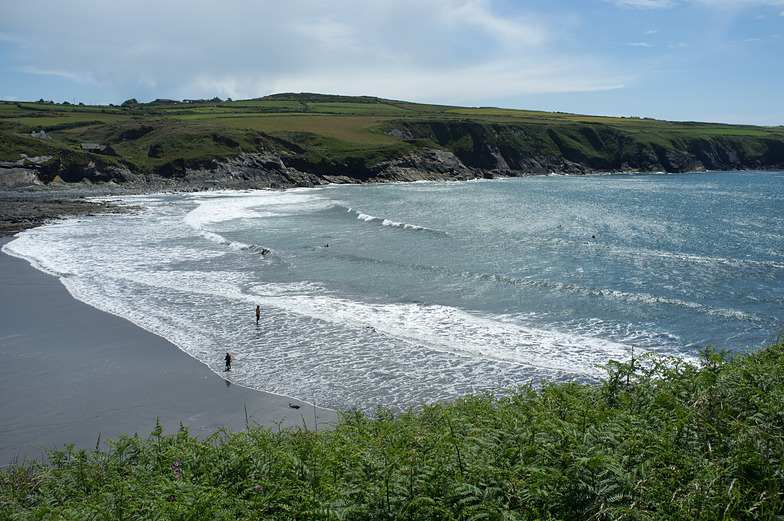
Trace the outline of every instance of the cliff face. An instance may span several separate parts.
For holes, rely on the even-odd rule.
[[[605,125],[536,126],[528,124],[488,125],[455,122],[457,123],[406,124],[392,130],[395,134],[430,140],[454,153],[458,160],[469,169],[495,175],[512,175],[554,173],[619,172],[627,171],[644,172],[675,172],[716,170],[784,169],[784,140],[740,135],[707,135],[689,134],[679,138],[655,136],[636,136]]]
[[[595,172],[675,172],[717,170],[784,169],[784,138],[700,133],[638,135],[601,124],[485,124],[467,121],[399,121],[389,123],[384,131],[402,142],[406,146],[375,159],[360,154],[335,157],[327,153],[309,154],[307,147],[278,139],[268,139],[253,151],[238,151],[237,143],[224,144],[223,156],[229,158],[189,162],[176,157],[153,169],[141,169],[120,157],[110,158],[89,154],[76,161],[52,157],[23,158],[18,161],[0,163],[0,188],[57,183],[103,183],[175,186],[182,189],[312,186],[332,182],[344,183],[427,180],[459,180],[554,173],[579,174]]]
[[[332,160],[323,157],[318,161],[306,160],[306,150],[284,143],[275,151],[239,154],[236,158],[185,170],[184,179],[206,185],[232,186],[252,184],[264,186],[312,186],[329,182],[344,183],[431,180],[460,180],[555,173],[582,174],[597,172],[678,172],[716,170],[784,169],[784,140],[739,136],[686,136],[676,139],[662,139],[655,136],[645,139],[638,139],[603,125],[552,128],[530,125],[485,125],[463,122],[424,122],[420,123],[400,123],[387,129],[387,133],[419,146],[407,154],[373,163],[354,157]]]
[[[65,164],[61,159],[50,156],[41,156],[30,158],[26,156],[15,162],[0,162],[0,189],[10,189],[27,186],[88,182],[89,183],[107,183],[111,182],[119,184],[137,182],[141,179],[128,168],[96,159],[75,163]]]

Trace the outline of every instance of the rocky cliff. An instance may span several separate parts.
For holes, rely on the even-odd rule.
[[[554,173],[579,174],[598,172],[676,172],[714,170],[784,169],[784,136],[715,135],[694,133],[659,135],[637,135],[602,124],[545,125],[523,124],[485,124],[467,121],[392,121],[383,130],[403,144],[383,156],[314,154],[301,144],[267,136],[258,137],[255,150],[245,150],[228,140],[220,158],[194,161],[171,156],[154,168],[142,168],[125,158],[69,152],[65,155],[28,157],[23,154],[19,160],[0,162],[0,188],[67,183],[105,183],[157,187],[164,185],[182,189],[243,188],[310,186],[333,182],[342,183],[428,180],[459,180]],[[157,151],[172,150],[169,145],[154,142],[148,149]],[[147,134],[122,138],[131,141]]]
[[[516,175],[549,173],[630,172],[675,172],[715,170],[784,169],[784,139],[749,135],[715,135],[695,133],[679,135],[636,135],[603,124],[546,126],[526,124],[510,124],[446,123],[429,123],[402,124],[389,131],[413,139],[429,140],[452,152],[460,163],[477,174],[490,175]]]

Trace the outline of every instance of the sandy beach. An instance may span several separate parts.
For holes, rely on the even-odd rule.
[[[323,429],[339,418],[335,411],[320,409],[288,398],[233,385],[167,341],[121,318],[105,313],[73,299],[58,279],[33,268],[27,261],[0,252],[0,419],[0,466],[15,460],[40,459],[46,454],[41,447],[60,448],[72,443],[77,448],[92,449],[121,434],[148,436],[159,418],[165,433],[175,433],[181,423],[194,435],[207,436],[225,427],[237,432],[246,428],[246,422],[274,428],[302,427]],[[0,248],[13,239],[1,238]]]

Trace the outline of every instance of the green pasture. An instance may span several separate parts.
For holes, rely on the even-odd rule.
[[[473,108],[427,105],[373,98],[358,98],[304,94],[300,95],[279,95],[253,100],[170,104],[158,103],[138,104],[131,108],[115,106],[101,107],[80,105],[0,102],[0,127],[24,132],[65,130],[100,123],[108,125],[142,119],[157,120],[169,119],[271,133],[289,131],[314,133],[350,142],[387,144],[394,140],[374,129],[380,123],[396,119],[404,120],[471,121],[478,123],[527,123],[559,127],[576,124],[604,125],[635,135],[654,134],[659,137],[688,134],[718,136],[747,136],[760,137],[784,135],[783,127],[761,127],[664,121],[632,118],[606,117],[497,108]]]
[[[240,115],[232,117],[217,117],[212,120],[213,124],[243,129],[250,129],[274,135],[283,132],[306,132],[325,136],[349,142],[365,144],[388,144],[396,142],[395,138],[378,131],[377,126],[385,119],[375,116],[351,115],[353,116],[339,115],[303,114],[299,115],[278,115],[256,116]]]
[[[726,127],[722,128],[679,128],[671,129],[670,132],[679,133],[691,133],[707,135],[722,136],[747,136],[762,137],[777,136],[779,137],[784,136],[784,129],[758,129],[737,127]]]

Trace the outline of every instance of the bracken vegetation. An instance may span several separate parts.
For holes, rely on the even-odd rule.
[[[357,412],[346,413],[336,426],[321,432],[254,427],[238,434],[223,430],[201,441],[184,430],[167,436],[158,428],[148,437],[119,437],[104,451],[51,451],[48,462],[9,466],[0,475],[0,519],[205,519],[488,520],[731,519],[783,519],[784,507],[784,340],[753,353],[733,354],[708,347],[697,364],[649,354],[626,362],[608,362],[605,379],[595,384],[547,384],[538,389],[527,387],[504,393],[468,396],[449,403],[426,405],[399,415],[380,409],[370,416]]]

